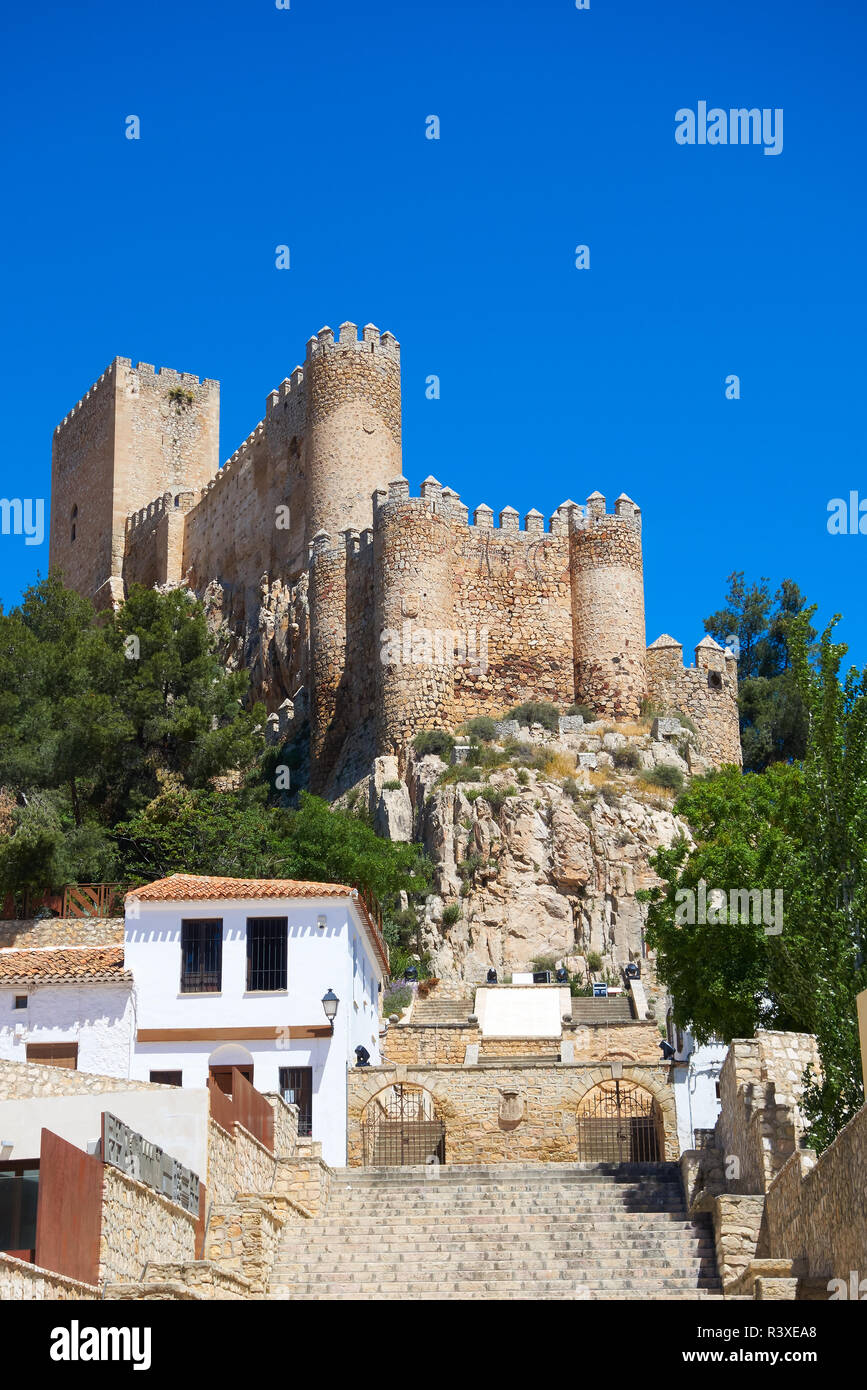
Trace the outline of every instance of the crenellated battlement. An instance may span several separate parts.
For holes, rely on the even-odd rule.
[[[177,512],[184,513],[190,510],[199,499],[200,494],[194,491],[186,491],[175,493],[167,492],[154,499],[144,507],[128,515],[125,520],[125,531],[128,536],[132,536],[144,529],[147,525],[167,512]]]
[[[115,358],[90,388],[75,404],[55,428],[54,433],[55,437],[59,435],[67,424],[84,409],[96,396],[100,389],[108,385],[113,385],[116,378],[116,372],[118,364],[129,365],[129,359]]]
[[[190,391],[195,395],[219,390],[219,382],[209,378],[201,378],[194,374],[179,372],[169,367],[155,368],[152,364],[140,362],[133,366],[130,358],[116,357],[80,400],[76,403],[55,428],[54,435],[58,435],[68,423],[91,403],[101,388],[117,385],[120,368],[137,375],[142,382]]]
[[[348,321],[339,326],[337,337],[329,326],[324,327],[307,341],[307,362],[333,351],[348,350],[383,357],[399,365],[400,359],[400,344],[393,334],[386,330],[382,332],[373,324],[364,325],[359,339],[357,325]]]
[[[295,367],[290,376],[281,382],[279,388],[270,392],[266,399],[266,418],[277,411],[285,409],[287,403],[297,397],[305,384],[304,368],[299,365]]]
[[[569,499],[563,502],[550,517],[546,528],[543,513],[534,507],[525,514],[522,522],[519,512],[509,504],[501,509],[495,523],[495,513],[487,504],[481,503],[474,509],[471,523],[469,508],[461,502],[458,492],[430,476],[422,482],[418,496],[411,495],[409,481],[403,477],[392,480],[386,489],[378,489],[373,495],[374,518],[395,505],[427,510],[473,533],[499,532],[531,538],[544,534],[566,536],[572,530],[590,530],[620,524],[641,533],[641,510],[625,493],[616,499],[613,513],[606,512],[604,496],[597,492],[590,495],[585,504],[578,504]]]

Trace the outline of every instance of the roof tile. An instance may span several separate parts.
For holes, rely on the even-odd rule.
[[[347,885],[287,879],[252,879],[176,874],[130,891],[125,900],[134,899],[141,901],[180,901],[279,898],[357,897],[357,891]]]
[[[0,950],[0,985],[77,983],[82,981],[101,982],[132,982],[131,973],[124,969],[124,950],[122,946],[110,947],[90,947],[11,949]]]

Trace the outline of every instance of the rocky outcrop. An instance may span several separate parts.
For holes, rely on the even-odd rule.
[[[675,793],[652,786],[644,779],[666,763],[688,777],[689,734],[683,729],[680,746],[651,740],[650,732],[635,727],[631,737],[591,724],[579,734],[524,733],[523,751],[510,766],[484,774],[472,767],[448,770],[438,757],[416,758],[408,749],[402,766],[413,815],[413,837],[421,841],[434,865],[434,892],[426,903],[421,942],[430,955],[431,969],[448,991],[481,980],[492,965],[502,975],[529,968],[534,957],[553,955],[581,973],[592,955],[601,957],[603,973],[643,957],[644,908],[635,895],[656,882],[649,856],[688,830],[670,811]],[[593,752],[597,767],[582,765],[581,755]]]

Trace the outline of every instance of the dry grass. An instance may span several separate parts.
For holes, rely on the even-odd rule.
[[[592,786],[599,788],[606,786],[613,785],[614,780],[608,771],[587,770],[586,774],[589,781]]]
[[[575,772],[577,764],[577,755],[573,753],[559,752],[552,752],[545,755],[544,768],[544,775],[560,778],[571,777]]]
[[[659,809],[670,809],[679,794],[678,790],[660,787],[639,777],[634,784],[633,794],[640,800],[646,804],[652,805]]]
[[[644,737],[650,732],[652,724],[651,718],[641,718],[637,720],[626,720],[613,723],[605,723],[604,733],[618,733],[634,737]]]

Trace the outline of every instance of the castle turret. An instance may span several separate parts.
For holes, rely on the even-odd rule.
[[[573,504],[564,504],[569,516],[570,566],[573,606],[573,635],[576,699],[587,703],[602,716],[636,718],[646,689],[644,604],[640,509],[624,494],[616,500],[614,515],[606,513],[604,496],[595,492],[587,499],[586,516],[579,515]]]
[[[434,479],[426,480],[423,498],[410,498],[406,480],[394,479],[388,490],[375,495],[374,533],[375,657],[377,672],[377,747],[379,754],[395,753],[403,741],[422,729],[450,727],[454,690],[453,576],[455,543],[450,510],[441,511],[438,500],[441,489]]]
[[[322,529],[335,537],[349,526],[359,531],[371,525],[371,494],[402,473],[401,442],[400,357],[398,341],[388,332],[382,333],[372,325],[365,325],[360,341],[355,324],[343,323],[336,341],[331,328],[323,328],[308,344],[304,374],[306,385],[307,431],[305,457],[307,484],[306,522],[308,540]]]

